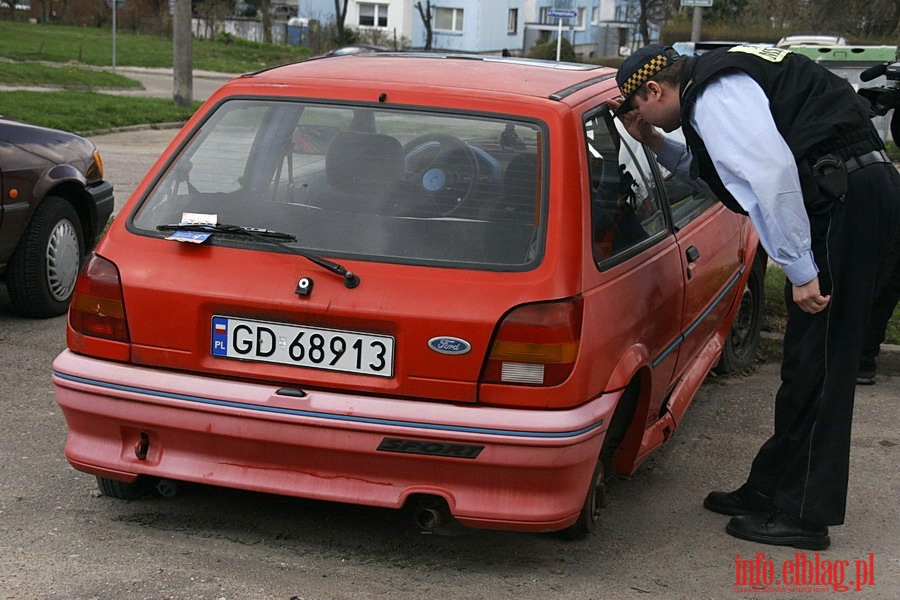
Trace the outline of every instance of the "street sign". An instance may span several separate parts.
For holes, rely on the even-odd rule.
[[[115,9],[122,9],[125,3],[125,0],[106,0],[106,2],[107,6],[111,9],[115,7]]]
[[[547,12],[547,16],[551,18],[577,18],[577,11],[573,10],[557,9],[549,9]]]
[[[680,0],[681,7],[711,7],[713,4],[713,0]]]

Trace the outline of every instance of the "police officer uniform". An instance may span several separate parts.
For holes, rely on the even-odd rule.
[[[764,543],[823,549],[830,543],[826,526],[843,524],[849,473],[850,432],[857,369],[876,285],[884,277],[887,258],[900,233],[900,176],[890,162],[870,120],[868,102],[854,92],[849,83],[802,56],[776,48],[738,46],[697,56],[679,57],[658,44],[643,49],[624,63],[617,78],[626,101],[653,75],[637,75],[647,64],[655,74],[676,60],[684,61],[680,80],[681,124],[688,146],[680,148],[668,138],[658,153],[659,162],[677,174],[703,181],[729,209],[750,214],[765,249],[799,287],[818,276],[821,294],[831,296],[826,309],[811,315],[792,302],[791,281],[784,291],[789,314],[780,383],[775,402],[775,433],[762,446],[754,460],[746,484],[734,492],[712,492],[703,504],[711,510],[736,516],[727,525],[731,535]],[[725,162],[735,166],[741,159],[729,155],[728,141],[707,125],[701,133],[701,122],[711,111],[733,120],[746,119],[745,114],[709,92],[727,80],[769,109],[760,121],[775,121],[769,140],[756,138],[748,142],[756,152],[766,153],[759,145],[785,146],[788,160],[795,164],[802,209],[781,207],[782,190],[787,199],[791,183],[771,182],[754,188],[745,182],[764,180],[771,175],[764,171],[752,174],[755,164],[737,165],[751,174],[734,174]],[[784,226],[789,233],[782,235],[777,230]],[[755,106],[758,115],[767,109]]]

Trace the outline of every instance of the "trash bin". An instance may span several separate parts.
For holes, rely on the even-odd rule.
[[[288,40],[288,44],[294,46],[308,45],[308,19],[304,18],[294,17],[288,20],[287,28]]]

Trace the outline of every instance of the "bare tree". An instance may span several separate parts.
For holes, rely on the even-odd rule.
[[[9,20],[15,20],[16,12],[16,5],[15,0],[0,0],[0,7],[8,8],[9,12]]]
[[[652,23],[662,24],[667,18],[668,0],[639,0],[638,28],[644,45],[651,44],[650,25]]]
[[[270,7],[270,0],[257,0],[259,3],[259,8],[262,13],[262,24],[263,42],[268,43],[272,43],[272,17]]]
[[[794,32],[838,33],[847,36],[860,38],[877,37],[896,37],[900,31],[900,0],[750,0],[742,15],[740,25],[765,24],[774,28]]]
[[[433,15],[432,6],[430,0],[426,0],[426,5],[424,9],[421,1],[416,2],[416,7],[425,28],[426,36],[424,50],[431,50],[433,41]]]
[[[708,17],[710,21],[732,25],[741,23],[744,11],[746,10],[750,0],[718,0],[708,9]],[[703,15],[706,20],[707,15]]]
[[[345,22],[349,1],[350,0],[334,0],[335,12],[335,24],[337,33],[336,38],[336,42],[339,46],[347,43],[347,33],[345,30]]]

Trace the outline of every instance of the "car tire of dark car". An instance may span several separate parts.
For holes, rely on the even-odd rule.
[[[765,298],[765,267],[759,254],[755,259],[740,301],[740,307],[725,341],[721,358],[714,370],[721,375],[738,372],[748,369],[753,365],[760,342]]]
[[[102,477],[96,476],[97,483],[100,491],[104,496],[122,500],[132,500],[137,499],[149,494],[151,491],[151,486],[147,480],[139,477],[135,482],[129,483]]]
[[[23,316],[41,318],[57,316],[65,313],[74,288],[75,281],[84,255],[84,241],[81,221],[73,206],[61,197],[47,196],[37,209],[11,260],[6,277],[7,286],[14,311]]]

